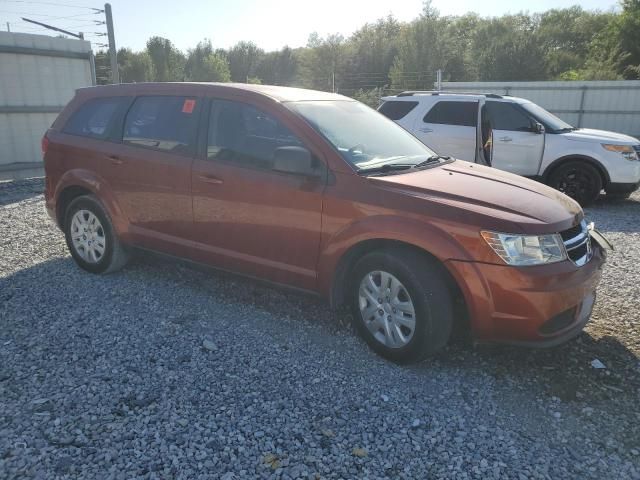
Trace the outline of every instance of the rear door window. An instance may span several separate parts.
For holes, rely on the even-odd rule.
[[[478,106],[478,102],[464,101],[439,101],[430,110],[423,119],[425,123],[475,127],[477,124]]]
[[[127,97],[104,97],[89,100],[80,106],[72,115],[63,129],[63,132],[69,134],[95,138],[106,138],[118,115],[125,109],[131,99]]]
[[[171,96],[145,96],[137,98],[127,114],[124,124],[123,142],[130,145],[149,148],[173,153],[188,154],[193,152],[195,142],[197,125],[197,112],[200,102],[195,97]]]
[[[379,107],[378,111],[384,115],[388,118],[392,120],[399,120],[403,118],[418,105],[418,101],[386,101]]]
[[[514,104],[506,102],[486,101],[486,111],[492,128],[497,130],[516,131],[523,131],[528,132],[532,131],[532,120]]]
[[[275,150],[280,147],[293,146],[303,146],[302,142],[286,127],[274,117],[252,106],[237,102],[222,100],[213,100],[211,107],[209,125],[207,152],[207,158],[233,163],[241,166],[269,170],[273,168]]]

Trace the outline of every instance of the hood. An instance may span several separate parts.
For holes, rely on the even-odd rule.
[[[405,194],[479,214],[487,228],[510,228],[509,233],[546,233],[565,229],[578,223],[583,217],[582,209],[577,202],[565,195],[547,186],[529,179],[496,169],[458,160],[444,166],[404,174],[370,177],[371,181],[386,188],[390,188]]]
[[[631,145],[640,144],[640,140],[630,136],[623,134],[608,131],[592,129],[581,128],[574,131],[563,133],[561,135],[566,138],[576,141],[604,143],[628,144]]]

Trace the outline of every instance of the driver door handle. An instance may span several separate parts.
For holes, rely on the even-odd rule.
[[[426,127],[422,127],[418,130],[424,133],[432,133],[433,131],[433,129]]]
[[[512,138],[507,136],[502,136],[504,137],[500,137],[499,140],[503,142],[511,142],[513,140]]]
[[[124,161],[117,156],[115,155],[108,155],[107,157],[111,164],[115,166],[121,165],[123,162]]]
[[[213,175],[212,175],[203,174],[198,176],[198,177],[202,182],[212,184],[222,184],[223,180]]]

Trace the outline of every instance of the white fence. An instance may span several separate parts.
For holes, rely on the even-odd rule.
[[[19,33],[0,32],[0,170],[4,178],[18,177],[23,170],[41,168],[40,141],[44,133],[65,105],[73,96],[76,88],[94,85],[95,75],[90,43],[85,41],[56,38],[48,36]]]
[[[450,91],[481,92],[511,95],[528,99],[550,111],[576,127],[603,129],[640,137],[640,81],[588,81],[582,82],[554,81],[544,82],[443,82],[441,90]]]

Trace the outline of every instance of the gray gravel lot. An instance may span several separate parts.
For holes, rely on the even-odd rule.
[[[65,247],[63,237],[44,212],[41,179],[0,184],[0,478],[310,478],[517,478],[640,478],[640,266],[640,194],[620,203],[602,200],[586,213],[618,246],[607,266],[592,320],[578,340],[548,351],[456,343],[436,358],[415,366],[400,367],[380,359],[354,334],[345,316],[333,313],[318,299],[275,289],[237,277],[194,268],[151,256],[141,257],[123,271],[107,276],[93,276],[76,267]],[[593,369],[592,360],[599,359],[607,368]]]

